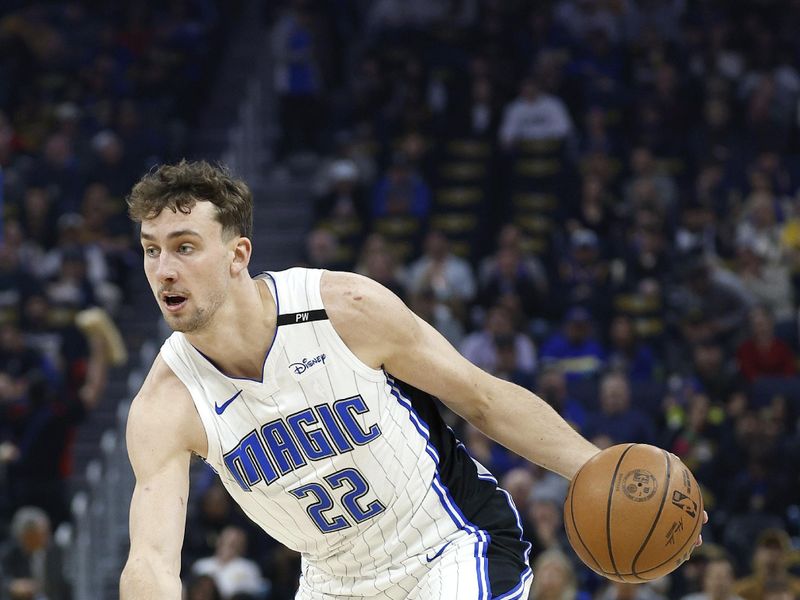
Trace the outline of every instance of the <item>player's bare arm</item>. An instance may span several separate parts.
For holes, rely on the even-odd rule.
[[[207,444],[200,420],[189,393],[159,357],[156,361],[141,390],[132,403],[127,426],[127,441],[129,456],[136,478],[136,484],[130,507],[130,554],[121,578],[120,589],[122,600],[178,600],[181,596],[180,555],[184,534],[189,486],[189,468],[192,451],[205,457]]]
[[[321,295],[332,324],[350,349],[365,363],[375,368],[384,368],[387,372],[412,385],[439,398],[449,407],[496,441],[529,460],[571,479],[577,471],[598,449],[573,430],[549,405],[532,393],[518,386],[492,376],[472,364],[462,356],[431,326],[411,312],[397,296],[379,284],[362,276],[348,273],[326,272],[321,279]]]

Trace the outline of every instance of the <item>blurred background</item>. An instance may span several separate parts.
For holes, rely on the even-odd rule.
[[[127,510],[133,482],[123,443],[126,411],[167,332],[146,286],[135,228],[126,217],[124,200],[133,183],[153,165],[186,157],[220,161],[249,183],[256,197],[253,273],[295,265],[357,271],[390,287],[476,365],[537,393],[601,448],[628,440],[657,444],[679,455],[701,482],[710,519],[701,549],[674,575],[644,586],[609,584],[581,565],[567,543],[560,516],[567,483],[503,449],[444,409],[445,417],[478,460],[490,468],[512,494],[534,552],[533,599],[790,599],[800,597],[800,401],[798,311],[800,271],[800,0],[646,0],[170,0],[133,2],[0,0],[0,600],[114,599],[127,551]],[[182,569],[187,599],[293,599],[300,558],[252,527],[202,461],[195,463]]]

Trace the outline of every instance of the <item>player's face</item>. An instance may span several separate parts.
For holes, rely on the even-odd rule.
[[[209,202],[198,202],[189,214],[164,209],[156,218],[142,222],[141,241],[144,251],[144,267],[148,282],[165,319],[173,330],[188,333],[201,331],[207,326],[224,301],[230,280],[230,266],[233,242],[226,242],[223,238],[221,225],[215,218],[215,206]]]

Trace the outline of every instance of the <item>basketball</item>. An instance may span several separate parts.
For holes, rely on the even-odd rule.
[[[659,578],[671,572],[688,558],[699,536],[703,520],[703,500],[697,483],[690,471],[676,456],[654,446],[642,444],[623,444],[611,447],[597,454],[583,465],[571,482],[564,508],[564,522],[569,541],[581,560],[594,571],[611,580],[630,583],[638,583]]]

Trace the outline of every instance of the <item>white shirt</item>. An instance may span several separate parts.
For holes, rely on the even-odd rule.
[[[257,595],[263,594],[267,589],[268,585],[262,576],[258,564],[248,559],[240,557],[235,558],[226,563],[222,563],[214,556],[197,560],[191,570],[197,575],[208,575],[213,578],[222,597],[226,599],[237,593],[247,593]]]
[[[564,139],[571,133],[573,126],[570,116],[562,100],[555,96],[543,93],[534,100],[530,101],[520,98],[513,101],[506,107],[500,130],[500,140],[505,145],[511,145],[521,140]]]

